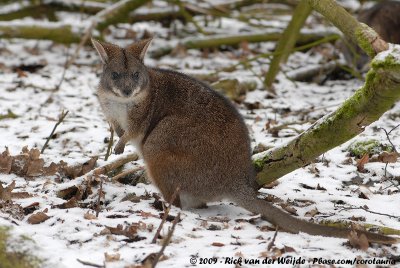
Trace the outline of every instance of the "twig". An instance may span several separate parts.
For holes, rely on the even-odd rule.
[[[398,125],[393,128],[392,128],[388,133],[386,129],[381,127],[377,129],[383,130],[385,133],[387,138],[393,149],[393,151],[397,153],[396,147],[394,145],[391,140],[389,135],[390,135],[391,132],[400,126],[400,124]]]
[[[142,166],[138,166],[140,167],[136,167],[132,169],[130,169],[120,173],[112,178],[111,180],[114,181],[119,181],[119,179],[126,176],[136,172],[144,169],[144,167]]]
[[[100,186],[99,188],[98,197],[96,209],[96,217],[98,217],[100,210],[100,205],[102,193],[103,183],[103,175],[98,176],[100,177]]]
[[[61,124],[69,112],[68,109],[65,113],[64,110],[63,110],[60,115],[58,120],[50,134],[47,139],[41,150],[41,154],[43,154],[44,150],[46,149],[49,142],[59,124]]]
[[[106,154],[104,159],[106,162],[111,154],[112,147],[113,145],[114,131],[111,125],[112,124],[109,124],[110,134],[109,142],[108,145]]]
[[[269,252],[274,245],[275,245],[275,241],[278,233],[279,228],[280,227],[276,226],[276,229],[273,237],[270,243],[268,244],[267,249]]]
[[[177,197],[180,190],[180,187],[177,187],[175,191],[172,196],[168,206],[165,208],[163,217],[161,222],[153,238],[151,243],[153,244],[156,243],[157,239],[160,234],[162,228],[169,214],[170,210],[171,207],[173,202],[174,202]]]
[[[176,226],[179,221],[180,217],[180,211],[175,218],[172,224],[172,226],[163,242],[162,246],[160,250],[157,254],[152,264],[152,268],[154,268],[157,264],[165,249],[169,243],[171,239]]]
[[[77,259],[77,261],[84,265],[95,267],[101,268],[105,268],[105,265],[101,265],[93,263],[86,261],[82,261],[84,260]]]
[[[348,211],[346,210],[351,210],[360,209],[373,214],[385,216],[392,218],[395,218],[400,219],[400,216],[397,216],[384,213],[376,212],[372,211],[361,206],[357,207],[353,206],[340,206],[343,208],[339,211],[345,210]]]
[[[65,78],[65,76],[66,72],[69,67],[69,46],[67,47],[66,56],[66,60],[64,66],[63,72],[62,74],[59,82],[53,90],[53,92],[58,91],[62,84]]]

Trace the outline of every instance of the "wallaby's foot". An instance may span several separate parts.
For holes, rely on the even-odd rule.
[[[125,144],[120,142],[118,142],[114,149],[114,154],[122,154],[124,152]]]

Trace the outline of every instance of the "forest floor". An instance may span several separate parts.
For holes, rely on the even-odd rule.
[[[136,184],[125,184],[107,178],[103,178],[100,214],[95,216],[100,184],[87,185],[88,178],[79,174],[81,168],[104,165],[136,150],[129,144],[123,156],[111,155],[108,161],[104,160],[109,138],[109,127],[101,111],[96,95],[96,89],[101,71],[100,61],[94,49],[86,46],[81,52],[75,63],[66,71],[64,80],[58,89],[67,56],[74,52],[75,46],[68,47],[48,41],[13,39],[9,40],[1,39],[0,47],[0,152],[8,150],[10,155],[33,166],[54,163],[79,169],[72,177],[37,173],[33,170],[14,169],[8,174],[0,174],[0,185],[12,187],[0,190],[0,226],[7,226],[10,237],[8,246],[14,250],[27,252],[41,259],[44,267],[87,267],[83,262],[111,267],[136,267],[151,254],[159,252],[164,239],[151,243],[162,217],[160,205],[162,198],[157,188],[143,180]],[[275,83],[276,97],[263,90],[261,79],[268,67],[269,59],[261,58],[244,66],[237,63],[273,49],[273,42],[255,44],[243,43],[237,48],[203,51],[177,48],[170,54],[157,59],[146,57],[146,65],[177,70],[213,83],[223,80],[232,80],[238,90],[247,93],[235,96],[235,104],[245,119],[249,129],[254,150],[259,151],[285,143],[309,127],[318,119],[333,111],[364,82],[354,78],[331,78],[319,83],[290,81],[287,76],[291,71],[324,63],[338,53],[330,43],[306,51],[293,53]],[[260,198],[266,198],[295,216],[307,220],[353,221],[357,224],[370,224],[400,229],[400,162],[386,164],[373,159],[391,144],[382,128],[389,131],[399,124],[400,104],[396,105],[366,129],[361,135],[319,157],[315,162],[282,177],[273,185],[260,191]],[[276,236],[272,225],[233,203],[225,200],[209,204],[208,208],[185,211],[173,207],[160,235],[165,238],[175,216],[180,212],[181,218],[159,263],[158,267],[189,267],[195,265],[204,267],[254,267],[244,261],[260,262],[276,260],[275,264],[259,266],[276,267],[278,257],[285,257],[288,262],[278,267],[293,267],[298,262],[304,261],[306,265],[326,264],[317,261],[342,260],[380,260],[395,259],[400,263],[400,253],[397,245],[390,246],[373,244],[363,249],[352,246],[348,240],[282,232],[278,231]],[[174,45],[195,28],[176,22],[167,28],[157,22],[142,22],[131,25],[123,24],[111,28],[105,40],[124,46],[147,32],[155,35],[149,54],[169,44]],[[261,26],[283,28],[290,16],[280,15],[280,20],[257,20],[256,26],[229,18],[209,22],[207,29],[214,32],[227,33],[251,31]],[[356,142],[370,143],[370,161],[360,161],[358,156],[351,155],[349,147]],[[56,130],[39,160],[36,151],[27,151],[32,148],[41,149],[63,110],[69,112]],[[310,31],[333,28],[317,24],[320,18],[312,17],[306,23]],[[390,141],[400,150],[400,127],[389,133]],[[139,159],[124,166],[124,171],[144,164]],[[22,249],[18,243],[21,239],[26,240]],[[335,267],[353,267],[353,265],[339,264]],[[72,21],[71,15],[60,14]],[[137,172],[133,178],[142,177]],[[17,157],[23,149],[23,156]],[[0,158],[5,160],[5,152]]]

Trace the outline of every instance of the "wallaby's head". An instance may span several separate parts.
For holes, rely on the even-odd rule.
[[[151,40],[151,39],[143,40],[132,44],[124,48],[111,44],[97,41],[92,38],[92,42],[98,53],[103,64],[103,72],[101,76],[99,91],[103,94],[111,95],[109,96],[128,100],[138,98],[148,88],[149,82],[149,74],[147,69],[144,64],[144,57]]]

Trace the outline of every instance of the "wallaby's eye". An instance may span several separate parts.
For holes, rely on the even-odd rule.
[[[139,75],[139,72],[136,72],[132,75],[133,79],[138,79]]]
[[[112,71],[111,76],[113,80],[117,80],[119,78],[119,74],[117,72],[113,72]]]

